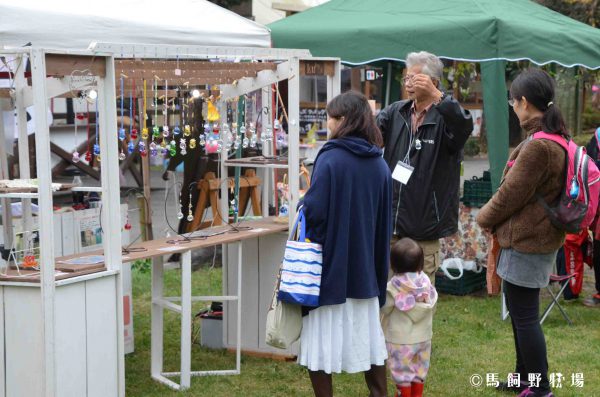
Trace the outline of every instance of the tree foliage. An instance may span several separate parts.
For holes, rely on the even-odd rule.
[[[594,27],[600,27],[600,0],[535,0],[540,4],[548,8],[567,16],[571,18],[590,25]]]

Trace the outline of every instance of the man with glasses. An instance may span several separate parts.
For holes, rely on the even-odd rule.
[[[379,113],[377,121],[384,138],[384,158],[392,171],[394,179],[393,210],[393,240],[409,237],[417,241],[424,251],[425,259],[424,269],[433,283],[439,264],[439,239],[454,234],[458,226],[459,182],[463,146],[473,130],[473,123],[470,113],[461,107],[455,99],[442,91],[441,84],[443,65],[439,58],[427,52],[408,53],[406,61],[406,74],[402,81],[409,99],[393,103]]]

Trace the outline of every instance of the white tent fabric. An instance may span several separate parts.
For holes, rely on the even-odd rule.
[[[70,50],[86,50],[92,42],[105,42],[129,44],[163,44],[215,46],[271,47],[270,30],[264,26],[240,16],[205,0],[98,0],[94,1],[84,0],[77,1],[73,0],[0,0],[0,47],[20,47],[30,43],[37,47]]]

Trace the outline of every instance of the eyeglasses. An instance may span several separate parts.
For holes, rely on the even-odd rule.
[[[413,81],[414,75],[409,75],[402,78],[402,83],[405,85],[412,85]]]

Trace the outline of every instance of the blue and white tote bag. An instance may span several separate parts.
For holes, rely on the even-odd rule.
[[[290,239],[287,241],[281,271],[281,279],[278,297],[281,301],[301,305],[314,307],[319,305],[319,301],[322,266],[323,261],[322,254],[322,245],[316,243],[306,242],[306,223],[304,214],[302,208],[300,208],[297,219],[290,234]],[[293,238],[297,235],[297,241]]]

